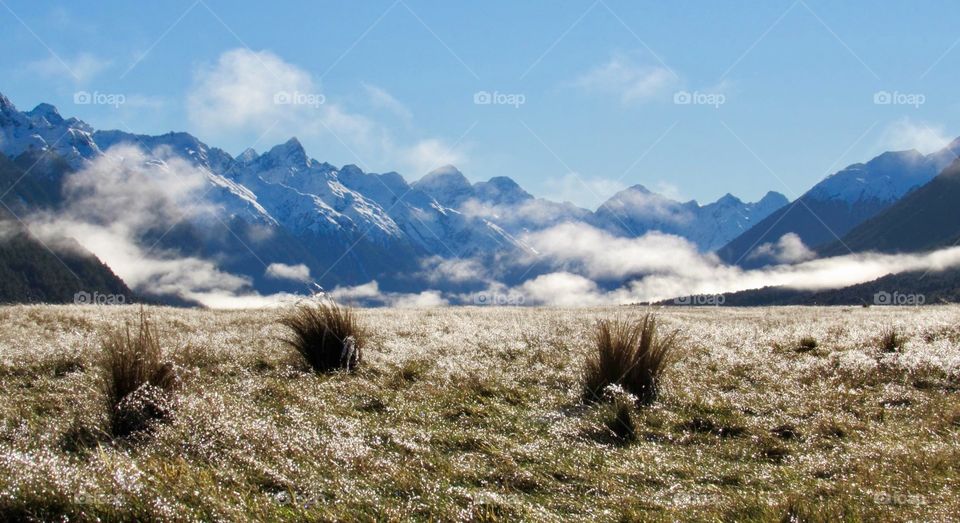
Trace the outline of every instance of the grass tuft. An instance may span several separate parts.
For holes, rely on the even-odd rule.
[[[141,308],[138,328],[135,335],[131,333],[130,324],[122,331],[110,331],[103,341],[104,356],[102,362],[105,377],[104,386],[109,415],[111,433],[117,437],[122,437],[151,428],[156,422],[168,419],[172,413],[173,392],[177,384],[177,378],[173,365],[164,361],[160,343],[144,311]]]
[[[612,321],[606,320],[598,322],[594,333],[595,349],[587,358],[584,376],[584,394],[587,401],[596,401],[602,398],[608,386],[618,385],[637,398],[637,404],[648,405],[655,401],[659,393],[661,376],[668,365],[669,357],[676,346],[677,331],[665,336],[659,336],[656,316],[648,314],[641,321],[629,323],[618,320]]]
[[[882,353],[895,353],[901,351],[906,341],[904,337],[899,332],[896,327],[890,327],[882,333],[879,339],[879,347]]]
[[[280,323],[292,331],[293,337],[282,340],[295,349],[315,372],[328,372],[336,370],[352,371],[362,362],[362,352],[365,342],[365,333],[355,312],[350,307],[342,307],[331,301],[326,301],[313,305],[299,305],[285,317],[281,318]]]
[[[796,347],[797,352],[808,352],[813,350],[817,348],[819,344],[815,338],[807,336],[800,339],[797,348]]]

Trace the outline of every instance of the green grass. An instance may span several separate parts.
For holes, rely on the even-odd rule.
[[[688,309],[659,312],[664,331],[684,333],[654,404],[628,410],[630,431],[619,431],[617,402],[584,403],[582,378],[597,319],[642,320],[645,311],[471,308],[423,311],[355,310],[368,329],[363,364],[350,373],[314,373],[279,340],[288,332],[278,322],[286,311],[204,311],[149,308],[150,322],[180,377],[176,415],[141,440],[97,437],[106,420],[98,359],[101,331],[138,320],[135,308],[0,307],[0,520],[72,520],[367,521],[371,520],[604,521],[948,521],[960,512],[958,374],[960,308]],[[911,342],[896,354],[878,352],[875,333],[895,321]],[[801,336],[816,336],[821,346],[807,353],[771,348],[795,346]]]

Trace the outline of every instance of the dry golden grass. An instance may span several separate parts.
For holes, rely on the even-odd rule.
[[[658,396],[660,379],[667,366],[671,352],[675,350],[678,332],[663,335],[659,334],[655,315],[648,314],[638,321],[608,320],[598,320],[594,334],[594,349],[586,360],[584,379],[585,395],[588,400],[600,400],[608,386],[618,385],[634,396],[639,404],[651,404]]]
[[[129,323],[123,330],[111,329],[103,339],[103,355],[101,364],[104,376],[103,381],[111,433],[116,436],[125,436],[148,429],[152,423],[169,418],[172,409],[171,398],[177,381],[172,363],[164,361],[160,343],[144,311],[141,309],[136,333],[132,335]]]
[[[362,350],[365,343],[365,334],[355,312],[349,307],[339,305],[332,301],[322,301],[318,303],[299,305],[280,319],[280,323],[292,331],[292,337],[283,340],[301,355],[307,364],[317,372],[327,372],[335,370],[355,370],[362,360]]]
[[[148,307],[150,326],[179,375],[175,415],[143,438],[112,438],[99,434],[107,423],[100,369],[101,333],[129,322],[134,339],[140,311],[133,307],[0,306],[0,520],[83,521],[457,521],[486,520],[569,521],[956,521],[960,510],[960,409],[960,307],[890,308],[672,308],[657,311],[662,332],[682,332],[669,369],[661,377],[661,396],[651,405],[619,412],[618,402],[583,403],[584,362],[595,349],[594,330],[597,320],[641,321],[649,310],[626,308],[577,309],[485,308],[354,310],[368,330],[363,363],[355,372],[314,373],[279,340],[290,332],[278,322],[288,311],[203,311]],[[893,324],[909,343],[891,354],[878,350],[877,334]],[[793,350],[804,335],[816,338],[819,347],[806,353]]]

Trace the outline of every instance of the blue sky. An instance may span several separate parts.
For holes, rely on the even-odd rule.
[[[151,134],[183,129],[236,155],[250,145],[259,151],[297,135],[312,157],[336,164],[355,163],[374,171],[397,170],[412,181],[432,167],[452,161],[473,181],[506,174],[537,195],[593,206],[624,186],[640,184],[678,198],[711,201],[728,192],[752,201],[772,189],[794,198],[829,173],[887,150],[915,147],[928,150],[960,134],[956,71],[960,61],[959,4],[948,2],[827,2],[815,0],[725,3],[584,1],[470,3],[410,0],[351,2],[280,2],[275,6],[234,1],[97,2],[94,6],[55,2],[0,0],[0,50],[3,54],[1,91],[23,110],[45,100],[99,128],[115,128]],[[84,92],[123,96],[121,105],[75,103],[75,93]],[[276,104],[276,92],[290,93],[298,103]],[[479,92],[497,93],[492,104],[476,104]]]

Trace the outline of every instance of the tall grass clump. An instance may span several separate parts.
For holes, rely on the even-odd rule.
[[[348,307],[343,307],[331,301],[299,305],[285,316],[280,319],[280,323],[292,331],[292,337],[281,340],[295,349],[316,372],[327,372],[335,370],[353,371],[362,362],[362,349],[366,343],[364,330],[354,310]]]
[[[633,322],[602,320],[597,323],[594,333],[594,349],[587,358],[584,376],[584,396],[589,401],[601,400],[608,385],[618,385],[637,398],[637,403],[647,405],[656,400],[659,392],[661,377],[669,363],[671,355],[677,344],[677,331],[666,335],[659,335],[657,317],[648,313],[642,320]]]
[[[122,437],[151,428],[155,423],[169,419],[172,415],[174,391],[178,382],[173,364],[164,361],[160,343],[144,311],[141,308],[138,328],[133,334],[129,324],[122,330],[111,331],[104,337],[102,366],[104,371],[104,386],[109,412],[110,429],[113,436]]]
[[[900,333],[896,327],[890,327],[881,334],[879,340],[879,348],[884,353],[895,353],[901,351],[906,341],[904,337]]]

